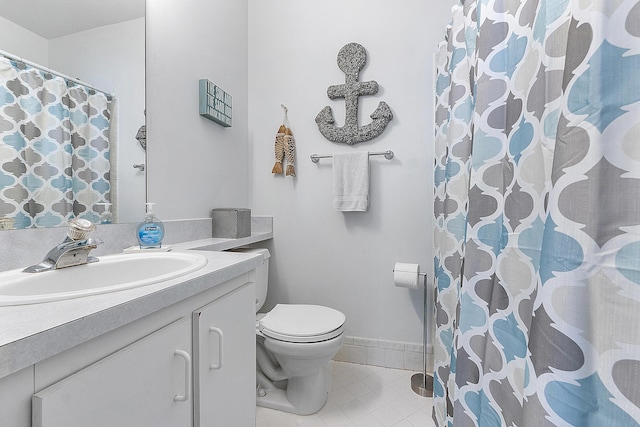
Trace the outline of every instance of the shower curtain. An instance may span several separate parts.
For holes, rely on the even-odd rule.
[[[438,426],[533,426],[620,427],[640,425],[640,0],[464,0],[454,7],[452,20],[437,56],[436,89],[435,198],[434,266],[436,281],[436,318],[433,416]]]
[[[109,135],[111,115],[110,111],[111,97],[20,62],[0,57],[0,219],[11,219],[14,228],[45,227],[61,225],[72,217],[82,217],[97,223],[104,208],[99,203],[110,202],[109,163],[110,150]]]

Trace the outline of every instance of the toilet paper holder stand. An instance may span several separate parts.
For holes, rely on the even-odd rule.
[[[430,324],[427,312],[428,293],[427,282],[428,277],[426,273],[418,272],[418,275],[423,278],[423,320],[423,371],[412,375],[411,378],[411,389],[417,394],[423,397],[433,397],[433,376],[427,374],[427,334],[430,329]]]

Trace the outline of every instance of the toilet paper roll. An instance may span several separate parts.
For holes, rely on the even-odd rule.
[[[417,289],[419,282],[419,264],[403,263],[396,263],[394,269],[394,282],[395,286],[400,287],[406,288]]]

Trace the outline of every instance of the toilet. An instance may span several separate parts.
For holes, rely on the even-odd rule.
[[[327,401],[329,376],[327,369],[328,364],[341,347],[344,339],[345,315],[332,308],[316,305],[290,304],[279,304],[266,314],[258,313],[266,298],[268,285],[268,271],[270,254],[267,249],[242,249],[243,252],[258,253],[263,256],[263,264],[251,273],[250,280],[256,284],[256,311],[257,405],[300,415],[310,415],[320,410]]]

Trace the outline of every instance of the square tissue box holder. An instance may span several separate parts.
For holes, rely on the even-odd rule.
[[[251,210],[244,208],[219,208],[215,209],[212,209],[212,237],[217,238],[242,238],[251,236]]]

